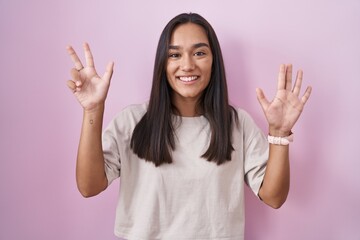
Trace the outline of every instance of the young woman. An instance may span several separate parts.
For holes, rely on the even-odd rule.
[[[76,177],[79,190],[84,197],[94,196],[106,189],[113,180],[120,177],[121,186],[116,215],[115,234],[119,237],[130,239],[244,239],[244,181],[263,202],[274,208],[278,208],[285,202],[289,189],[289,144],[292,140],[291,130],[299,117],[311,92],[311,87],[307,88],[303,96],[299,98],[302,81],[302,71],[298,71],[294,86],[292,82],[292,65],[280,65],[276,97],[271,102],[267,100],[262,90],[257,88],[257,96],[269,125],[269,136],[266,138],[247,113],[240,109],[236,109],[229,105],[225,72],[221,50],[214,30],[204,18],[197,14],[179,14],[167,24],[160,37],[156,54],[152,88],[149,102],[139,105],[129,106],[117,115],[101,136],[105,101],[110,83],[114,63],[109,63],[103,76],[99,76],[96,72],[92,55],[88,44],[84,44],[86,67],[82,64],[72,47],[67,49],[76,67],[71,70],[72,80],[68,81],[68,85],[84,109],[83,121],[77,159]]]

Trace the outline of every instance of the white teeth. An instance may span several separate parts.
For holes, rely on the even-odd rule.
[[[180,80],[183,81],[187,82],[195,80],[199,77],[196,76],[191,76],[187,77],[179,77]]]

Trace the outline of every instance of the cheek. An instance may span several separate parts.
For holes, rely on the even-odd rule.
[[[210,78],[212,71],[212,60],[207,61],[209,62],[204,63],[203,68],[202,68],[205,74],[209,76]]]
[[[174,64],[170,63],[168,63],[166,67],[166,74],[168,78],[173,74],[175,68]]]

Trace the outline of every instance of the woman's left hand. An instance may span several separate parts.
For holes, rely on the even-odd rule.
[[[268,101],[262,89],[258,88],[256,90],[258,100],[266,116],[269,126],[269,135],[281,137],[288,136],[291,132],[291,130],[300,116],[306,103],[310,96],[312,88],[309,86],[301,98],[299,98],[302,83],[303,73],[301,69],[297,73],[296,80],[294,86],[292,86],[292,65],[286,65],[282,64],[279,71],[277,92],[274,98],[271,102]]]

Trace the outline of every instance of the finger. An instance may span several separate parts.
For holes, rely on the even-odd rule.
[[[286,81],[285,86],[286,84],[286,90],[291,91],[292,85],[292,66],[293,65],[290,64],[286,65]]]
[[[67,51],[71,58],[71,59],[75,65],[75,67],[78,71],[84,68],[78,56],[75,51],[71,46],[67,46]]]
[[[298,70],[296,78],[296,81],[293,89],[293,93],[297,96],[299,96],[301,88],[303,76],[303,72],[302,70]]]
[[[113,73],[114,62],[109,62],[106,68],[105,72],[103,76],[103,79],[107,81],[110,81]]]
[[[285,66],[286,65],[282,64],[280,66],[278,77],[278,90],[283,90],[285,87]]]
[[[84,43],[83,46],[85,54],[86,64],[86,65],[90,67],[94,67],[94,61],[90,48],[88,43]]]
[[[312,87],[310,86],[308,86],[302,98],[301,99],[301,103],[302,101],[303,105],[307,102],[310,96],[312,91]]]
[[[71,73],[72,78],[74,83],[75,83],[76,86],[81,86],[82,84],[81,77],[80,79],[80,74],[78,70],[74,68],[72,68],[70,73]]]
[[[263,89],[257,88],[256,89],[257,98],[264,112],[265,112],[269,105],[270,104],[262,90]]]
[[[68,88],[73,92],[75,92],[76,86],[74,81],[70,80],[68,80],[67,83]]]

